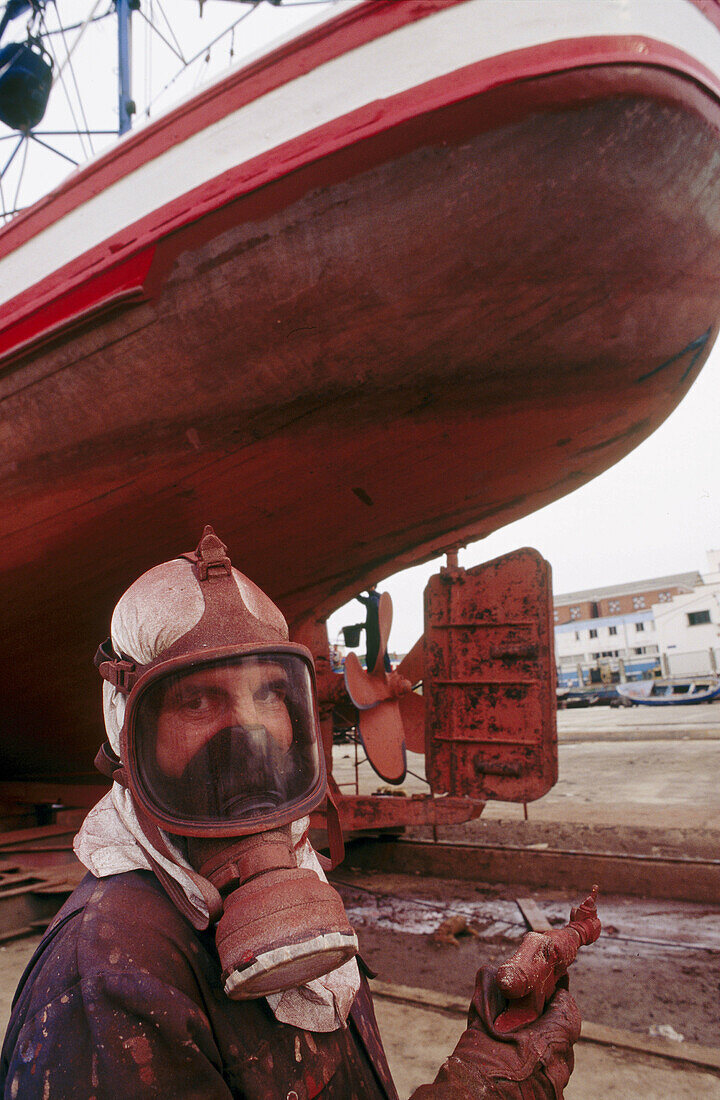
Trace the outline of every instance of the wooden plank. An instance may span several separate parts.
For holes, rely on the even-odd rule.
[[[492,883],[521,884],[532,887],[560,888],[572,895],[588,891],[592,883],[598,882],[603,892],[720,904],[720,860],[631,856],[615,853],[528,849],[520,846],[435,843],[412,840],[363,839],[347,844],[346,865],[366,869]]]
[[[42,876],[36,872],[31,870],[26,869],[15,872],[5,873],[0,873],[0,892],[4,892],[9,888],[28,883],[33,884],[42,884]]]
[[[552,927],[545,914],[538,904],[531,898],[517,898],[516,902],[530,930],[539,932],[551,930]]]
[[[19,845],[36,841],[40,841],[65,835],[72,836],[78,830],[74,825],[64,824],[54,824],[56,825],[41,826],[32,828],[13,830],[0,833],[0,849],[13,849]]]
[[[632,1050],[668,1059],[690,1062],[702,1067],[720,1072],[720,1049],[705,1047],[694,1043],[650,1038],[622,1029],[608,1027],[583,1020],[581,1041]]]
[[[34,928],[32,924],[29,924],[2,931],[0,931],[0,943],[4,943],[8,941],[37,933],[40,929]]]

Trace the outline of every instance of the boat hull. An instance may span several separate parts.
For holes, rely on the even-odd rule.
[[[102,734],[98,687],[91,661],[95,645],[107,634],[110,609],[127,584],[149,566],[192,546],[207,521],[223,536],[237,565],[279,601],[296,631],[307,617],[321,618],[367,583],[456,544],[484,535],[570,491],[618,460],[655,429],[686,393],[713,345],[720,318],[720,112],[715,98],[686,75],[663,67],[598,63],[485,86],[353,136],[260,185],[197,214],[139,244],[113,267],[107,258],[38,293],[40,323],[25,316],[22,294],[7,338],[2,390],[6,460],[0,482],[5,523],[2,568],[6,592],[0,656],[13,673],[3,684],[3,759],[6,775],[29,779],[86,777]]]

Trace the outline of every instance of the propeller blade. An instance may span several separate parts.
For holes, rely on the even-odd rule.
[[[389,697],[390,693],[384,671],[378,676],[369,674],[362,666],[356,654],[351,652],[345,658],[344,673],[346,689],[354,705],[360,710],[364,710],[374,707]]]
[[[411,649],[401,661],[396,670],[401,675],[408,680],[414,685],[422,681],[424,677],[424,635],[421,635]]]
[[[358,730],[361,741],[369,762],[379,777],[389,784],[401,784],[406,774],[406,756],[403,725],[398,699],[388,699],[374,707],[360,712]]]
[[[404,732],[404,738],[406,747],[410,752],[425,754],[425,701],[423,696],[414,692],[410,692],[399,697],[398,701]]]
[[[385,675],[384,662],[392,623],[393,613],[392,600],[389,593],[383,591],[380,595],[378,607],[379,627],[379,646],[377,658],[372,673],[376,675]]]

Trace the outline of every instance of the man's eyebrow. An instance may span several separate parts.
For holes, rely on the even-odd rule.
[[[275,670],[266,670],[266,677],[263,682],[269,685],[280,685],[287,686],[289,683],[289,677],[285,670],[279,669]]]

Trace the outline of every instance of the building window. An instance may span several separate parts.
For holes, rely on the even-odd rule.
[[[612,613],[619,613],[620,609],[620,600],[609,600],[609,611],[612,615]]]
[[[578,607],[570,607],[570,620],[578,620],[581,616],[581,609]]]
[[[644,622],[636,622],[635,624],[635,628],[636,632],[642,632],[645,630],[645,626]]]
[[[671,592],[666,591],[664,592],[660,592],[658,598],[658,602],[666,602],[671,601],[673,597]]]
[[[609,634],[612,635],[617,635],[617,627],[615,626],[610,626],[609,629]]]
[[[642,655],[644,651],[642,647],[633,647],[633,653],[636,655]]]
[[[556,609],[554,612],[554,621],[556,624],[559,620],[559,613]]]
[[[597,629],[590,629],[589,632],[589,637],[592,638],[597,638],[598,634],[598,633]]]
[[[703,611],[689,612],[687,615],[689,626],[699,625],[709,623],[711,622],[710,614],[710,610],[701,610]]]
[[[579,641],[580,639],[580,633],[579,631],[575,631],[574,633],[575,641]]]
[[[636,609],[641,609],[645,608],[645,600],[644,596],[634,596],[633,599],[633,607]]]

